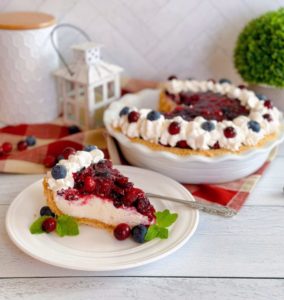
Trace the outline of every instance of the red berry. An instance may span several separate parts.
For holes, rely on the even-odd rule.
[[[139,198],[144,197],[144,193],[141,189],[135,188],[130,188],[126,193],[123,199],[123,204],[126,206],[132,206],[135,201]]]
[[[235,128],[230,126],[230,127],[225,128],[223,132],[224,132],[225,137],[229,139],[230,138],[234,138],[237,134]]]
[[[238,86],[239,89],[246,89],[247,87],[246,86],[241,84],[241,85]]]
[[[56,219],[52,218],[47,218],[47,219],[43,221],[42,226],[42,230],[48,233],[49,233],[55,230],[56,228]]]
[[[110,193],[113,185],[113,181],[110,179],[104,178],[106,179],[98,178],[96,181],[95,189],[95,193],[100,196],[102,197],[106,197],[109,196]]]
[[[4,151],[2,146],[0,144],[0,157],[4,155]]]
[[[130,123],[137,122],[140,116],[140,114],[138,112],[134,111],[132,111],[128,116],[128,122]]]
[[[186,141],[187,140],[182,140],[177,143],[177,147],[182,148],[188,148],[189,147]]]
[[[124,187],[128,182],[128,178],[124,176],[121,175],[115,178],[115,183],[119,186]]]
[[[130,236],[131,232],[131,230],[128,224],[124,223],[120,223],[122,224],[117,225],[115,229],[114,230],[114,235],[117,240],[124,240]]]
[[[184,109],[184,107],[182,106],[176,106],[176,107],[174,111],[174,112],[183,111]]]
[[[169,127],[168,128],[168,132],[172,135],[178,134],[180,131],[180,125],[179,123],[174,121],[175,122],[170,123]]]
[[[4,142],[2,146],[3,150],[6,154],[11,152],[13,147],[11,143],[9,142]]]
[[[140,212],[142,214],[146,214],[148,211],[148,207],[149,209],[150,204],[149,200],[147,198],[143,197],[138,199],[136,204],[135,205],[139,213]]]
[[[51,155],[48,155],[44,158],[43,163],[46,168],[51,168],[55,165],[57,161],[56,157]]]
[[[272,109],[273,107],[273,106],[270,100],[266,100],[264,103],[264,106],[269,109]]]
[[[27,141],[19,141],[17,145],[17,149],[20,151],[26,150],[28,146],[29,145],[25,142]]]
[[[263,118],[270,122],[273,120],[270,114],[265,114],[264,113]]]
[[[86,192],[91,193],[95,190],[96,184],[96,183],[93,177],[89,176],[87,176],[84,180],[84,188]]]
[[[64,158],[64,159],[68,159],[69,155],[77,153],[75,152],[77,151],[73,148],[71,147],[67,147],[63,150],[62,155]]]

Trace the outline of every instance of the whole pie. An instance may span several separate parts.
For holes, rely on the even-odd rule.
[[[129,179],[112,166],[111,160],[104,159],[104,153],[95,147],[86,151],[78,151],[74,154],[70,155],[67,159],[61,159],[57,165],[52,168],[45,178],[43,184],[48,206],[58,216],[65,214],[75,218],[78,222],[105,229],[112,230],[119,224],[125,223],[132,227],[142,224],[147,226],[155,223],[155,210],[147,197],[143,191],[135,187]]]
[[[114,119],[112,123],[113,128],[128,137],[132,142],[144,144],[154,150],[169,151],[181,155],[189,155],[194,154],[210,156],[220,155],[226,153],[238,153],[253,148],[262,146],[269,141],[277,138],[280,129],[282,114],[264,95],[257,94],[243,86],[234,86],[229,80],[223,79],[218,82],[211,80],[204,81],[190,80],[179,80],[174,78],[165,83],[160,94],[158,110],[144,109],[139,109],[135,107],[123,107]]]

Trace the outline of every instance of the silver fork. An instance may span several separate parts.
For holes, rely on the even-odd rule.
[[[161,195],[150,193],[146,193],[146,195],[150,198],[158,198],[164,200],[180,203],[184,204],[194,209],[197,209],[205,212],[210,214],[219,215],[226,217],[231,217],[237,214],[237,211],[233,209],[214,204],[210,204],[198,202],[196,202],[189,200],[180,199]]]

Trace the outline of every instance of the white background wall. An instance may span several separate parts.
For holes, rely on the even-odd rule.
[[[105,59],[119,64],[125,68],[127,74],[134,77],[148,79],[164,79],[170,74],[176,74],[181,77],[193,77],[201,79],[227,77],[239,82],[240,81],[233,67],[232,58],[233,49],[238,33],[249,20],[269,10],[274,10],[284,5],[284,0],[0,0],[0,11],[27,10],[47,12],[56,16],[59,22],[66,22],[74,24],[85,30],[93,40],[105,44],[103,54]],[[64,42],[68,46],[76,42],[76,35],[66,31]]]

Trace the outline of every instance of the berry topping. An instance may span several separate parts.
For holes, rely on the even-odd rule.
[[[94,191],[96,187],[96,183],[93,177],[89,176],[87,176],[86,178],[85,176],[84,183],[84,188],[86,192],[90,193],[94,192]]]
[[[265,100],[264,102],[264,106],[269,109],[272,109],[273,107],[273,106],[270,100]]]
[[[143,197],[142,197],[138,199],[137,200],[135,204],[136,207],[139,213],[140,212],[142,214],[147,214],[150,204],[149,200],[147,198]]]
[[[182,141],[178,141],[176,146],[180,148],[189,148],[189,147],[186,140],[180,140]]]
[[[25,141],[27,142],[28,146],[34,146],[36,143],[36,138],[33,136],[27,136]]]
[[[7,154],[11,152],[13,148],[12,144],[9,142],[4,142],[2,146],[3,152]]]
[[[81,129],[76,125],[72,125],[68,127],[68,130],[69,134],[75,134],[81,132]]]
[[[265,114],[264,113],[263,118],[270,122],[273,120],[270,114]]]
[[[114,235],[117,240],[123,240],[127,239],[130,235],[131,234],[131,230],[128,224],[122,223],[118,225],[117,225],[114,230]]]
[[[234,138],[237,134],[237,133],[234,127],[228,126],[230,127],[225,128],[223,132],[224,132],[224,136],[229,139],[230,138]]]
[[[175,122],[170,123],[169,128],[168,126],[168,131],[171,135],[175,135],[179,133],[180,131],[180,125],[179,123],[174,121]]]
[[[97,146],[93,145],[87,145],[84,147],[84,151],[90,152],[97,149]]]
[[[123,108],[122,108],[119,114],[120,118],[121,117],[128,114],[130,109],[128,108],[130,107],[125,107]]]
[[[259,132],[261,128],[259,123],[257,121],[251,120],[248,122],[248,128],[255,132]]]
[[[70,154],[71,155],[72,155],[76,153],[76,150],[74,148],[70,147],[66,147],[63,151],[62,154],[63,158],[67,160]]]
[[[212,147],[212,149],[216,149],[214,150],[219,149],[220,149],[220,146],[218,140]]]
[[[95,193],[100,196],[103,197],[108,197],[110,194],[113,184],[112,180],[105,178],[98,178],[96,181]]]
[[[139,243],[143,243],[145,242],[145,238],[147,231],[147,227],[145,225],[141,224],[139,225],[138,225],[134,227],[133,226],[132,232],[132,236],[134,240],[135,241]]]
[[[227,83],[231,84],[231,81],[227,79],[223,78],[219,80],[219,82],[220,84]]]
[[[54,218],[50,217],[43,221],[42,226],[42,230],[48,233],[49,233],[55,230],[56,228],[56,220]]]
[[[267,100],[267,96],[264,95],[259,93],[255,93],[256,97],[260,100]]]
[[[126,206],[132,206],[135,201],[139,198],[145,197],[144,196],[144,192],[140,189],[136,188],[132,188],[127,191],[123,199],[123,204]]]
[[[121,175],[117,177],[116,176],[115,183],[116,184],[121,187],[127,186],[126,185],[128,182],[128,178],[124,176]]]
[[[26,141],[19,141],[17,144],[17,149],[20,151],[26,150],[28,146],[28,145]]]
[[[44,158],[43,163],[46,168],[51,168],[56,164],[57,160],[55,156],[51,155],[48,155]]]
[[[177,76],[175,75],[170,75],[168,78],[169,81],[174,80],[178,79],[177,78]]]
[[[203,123],[202,122],[201,127],[202,129],[209,132],[215,129],[215,126],[213,122],[207,121]]]
[[[155,111],[152,111],[147,114],[147,119],[151,121],[154,121],[159,119],[161,115],[159,112]]]
[[[140,116],[139,112],[133,111],[130,113],[129,112],[128,118],[128,122],[131,123],[137,122]]]
[[[57,179],[61,179],[66,177],[67,173],[67,170],[65,166],[64,165],[60,165],[58,164],[56,165],[52,168],[51,173],[52,177],[57,180]]]
[[[48,216],[55,217],[55,215],[48,206],[43,206],[40,210],[40,215],[43,216]]]

